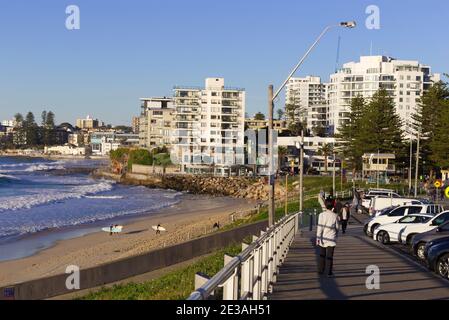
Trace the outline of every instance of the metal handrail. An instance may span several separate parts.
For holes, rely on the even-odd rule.
[[[205,300],[209,298],[217,288],[221,287],[233,279],[239,273],[240,268],[244,268],[249,261],[254,258],[255,253],[259,254],[258,258],[259,268],[264,258],[268,265],[262,265],[263,268],[258,269],[262,274],[254,275],[254,260],[253,263],[253,269],[250,273],[253,277],[249,283],[250,287],[254,287],[259,280],[259,278],[254,283],[254,277],[264,277],[267,283],[261,283],[261,287],[268,288],[272,283],[270,280],[276,272],[279,265],[273,265],[276,271],[269,275],[264,274],[265,270],[270,268],[270,263],[275,262],[273,259],[273,254],[276,255],[280,244],[285,245],[285,240],[289,236],[293,230],[293,234],[287,241],[289,246],[298,229],[299,217],[300,213],[296,213],[284,217],[276,224],[270,228],[254,242],[247,247],[244,251],[234,258],[227,264],[214,276],[203,285],[191,294],[188,300]],[[270,242],[272,251],[267,257],[265,251],[259,252],[261,248],[266,249],[267,241],[271,241],[271,238],[283,229],[291,220],[295,220],[295,225],[285,234],[283,239],[276,239],[279,241]],[[242,292],[240,299],[250,296],[250,292]],[[233,287],[233,291],[237,289]],[[289,248],[287,246],[285,250]]]

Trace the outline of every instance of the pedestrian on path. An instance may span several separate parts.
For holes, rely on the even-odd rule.
[[[350,210],[349,205],[347,202],[343,207],[339,215],[340,220],[342,229],[342,233],[345,234],[346,232],[347,227],[349,219],[350,219]]]
[[[327,200],[325,203],[326,210],[319,215],[317,230],[317,236],[316,243],[319,248],[319,259],[318,272],[320,275],[324,274],[326,267],[326,261],[328,266],[328,277],[333,277],[333,257],[335,248],[337,244],[338,229],[339,229],[338,215],[332,211],[334,206],[332,202]]]

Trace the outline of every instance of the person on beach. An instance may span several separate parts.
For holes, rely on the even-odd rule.
[[[327,277],[333,277],[333,259],[335,248],[337,244],[337,239],[339,227],[338,216],[335,212],[333,212],[334,205],[332,201],[326,200],[325,203],[326,210],[319,215],[316,238],[316,244],[319,249],[319,255],[318,274],[323,275],[325,271],[327,262],[328,266],[328,270]]]
[[[156,230],[156,234],[161,234],[160,228],[161,226],[161,224],[158,224]]]
[[[110,236],[114,235],[113,234],[113,225],[111,225],[110,228]]]
[[[219,230],[220,229],[220,225],[219,222],[217,222],[213,225],[213,229],[215,229]]]

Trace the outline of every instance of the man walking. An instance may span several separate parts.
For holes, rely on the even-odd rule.
[[[339,213],[339,218],[341,223],[342,231],[343,234],[345,234],[350,216],[350,212],[349,205],[347,202],[342,208],[340,214]]]
[[[326,262],[327,262],[329,268],[327,273],[328,277],[333,277],[333,257],[336,244],[339,226],[338,219],[338,215],[332,211],[333,207],[333,203],[330,201],[325,201],[326,210],[319,215],[317,230],[317,236],[316,243],[319,248],[319,259],[318,272],[321,276],[325,272]]]

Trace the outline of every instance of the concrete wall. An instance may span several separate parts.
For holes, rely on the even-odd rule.
[[[214,251],[232,244],[241,242],[244,238],[250,235],[259,235],[261,230],[265,230],[267,226],[267,222],[264,221],[227,231],[216,233],[173,246],[159,249],[145,254],[124,259],[118,261],[80,271],[80,282],[81,290],[96,287],[173,265]],[[13,285],[9,287],[0,288],[0,300],[5,299],[4,293],[9,290],[14,292],[14,298],[18,300],[31,300],[44,299],[73,292],[67,289],[65,283],[70,274],[63,274],[45,278],[39,279],[19,284]]]
[[[133,164],[132,167],[132,173],[134,174],[138,174],[149,175],[153,174],[153,170],[153,166],[141,165]],[[166,169],[166,174],[170,174],[179,173],[179,168],[176,166],[168,166]],[[162,174],[163,172],[163,167],[161,166],[155,166],[154,168],[154,172],[157,174]]]

